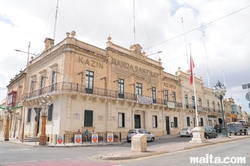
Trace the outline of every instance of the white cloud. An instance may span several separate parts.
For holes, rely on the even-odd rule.
[[[162,53],[153,55],[154,60],[161,57],[165,71],[174,74],[179,65],[184,72],[188,69],[187,57],[190,53],[190,49],[189,44],[191,44],[191,51],[196,65],[195,70],[197,77],[203,77],[204,84],[208,86],[207,77],[207,69],[206,65],[208,65],[210,80],[210,86],[215,85],[218,80],[223,80],[223,70],[228,90],[227,95],[234,98],[235,97],[236,102],[242,103],[244,109],[249,111],[245,97],[244,90],[240,89],[241,85],[246,83],[250,83],[249,74],[249,69],[250,59],[248,55],[250,51],[250,23],[248,17],[250,14],[249,0],[243,0],[239,2],[234,0],[201,0],[197,1],[183,0],[174,0],[170,1],[160,0],[139,0],[135,2],[135,39],[145,50],[148,55],[162,50]],[[39,54],[44,48],[44,39],[47,37],[53,37],[56,6],[56,1],[30,0],[18,1],[20,0],[11,0],[9,1],[1,1],[0,12],[0,16],[5,16],[12,24],[0,20],[1,35],[0,42],[1,46],[0,67],[0,76],[1,78],[0,89],[8,84],[9,79],[25,67],[27,54],[15,52],[14,49],[19,49],[27,52],[29,42],[31,42],[31,53]],[[76,37],[80,40],[97,46],[103,48],[106,46],[107,37],[111,36],[113,42],[127,48],[134,43],[133,34],[133,1],[123,0],[108,0],[104,1],[96,0],[89,1],[71,0],[73,1],[60,0],[57,20],[56,35],[56,43],[60,42],[66,36],[66,32],[76,31]],[[183,27],[187,33],[183,37]],[[203,30],[206,36],[203,39]],[[183,17],[184,23],[180,22]],[[238,91],[230,90],[236,88]],[[183,41],[185,36],[186,44]]]

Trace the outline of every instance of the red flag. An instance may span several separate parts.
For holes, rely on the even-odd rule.
[[[194,84],[193,83],[193,77],[194,79],[193,71],[194,66],[195,67],[193,59],[191,55],[190,56],[190,85]]]

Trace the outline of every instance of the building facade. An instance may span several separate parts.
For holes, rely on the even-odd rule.
[[[195,103],[193,87],[189,83],[189,73],[182,72],[179,68],[175,75],[170,74],[165,72],[160,59],[157,61],[148,58],[139,44],[132,45],[129,50],[113,43],[110,37],[108,37],[105,50],[79,40],[75,38],[76,33],[72,30],[71,34],[67,33],[65,39],[54,46],[54,40],[46,38],[44,51],[39,56],[31,57],[26,69],[18,74],[9,82],[7,95],[9,99],[6,103],[12,111],[4,111],[11,116],[10,137],[32,137],[41,135],[41,114],[47,114],[46,133],[52,143],[56,134],[70,134],[74,133],[80,129],[83,133],[85,129],[94,130],[98,133],[116,132],[120,132],[122,138],[126,138],[128,130],[132,128],[145,128],[157,136],[172,134],[178,134],[181,128],[188,127],[195,127],[196,121],[195,109],[197,108],[198,112],[199,126],[213,126],[222,122],[221,107],[219,101],[214,95],[212,89],[205,87],[201,78],[195,78],[196,92],[197,101]],[[17,100],[13,103],[11,97],[14,93]],[[1,124],[5,124],[4,117]]]

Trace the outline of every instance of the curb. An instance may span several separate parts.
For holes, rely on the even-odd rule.
[[[141,154],[137,154],[133,156],[118,156],[120,157],[112,156],[102,156],[102,155],[98,157],[98,159],[103,160],[123,160],[134,159],[141,158],[145,157],[159,155],[161,154],[172,153],[168,151],[170,150],[162,150],[157,152],[147,151],[150,153],[145,152],[141,152]],[[240,140],[249,139],[250,137],[242,137],[244,138],[240,138],[225,140],[223,140],[219,142],[210,142],[198,145],[196,145],[188,147],[184,147],[180,149],[177,149],[176,152],[179,151],[187,150],[196,148],[208,146],[222,143],[231,142]],[[230,138],[232,137],[227,137]]]

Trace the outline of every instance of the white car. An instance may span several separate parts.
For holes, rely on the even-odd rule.
[[[137,134],[146,134],[147,140],[148,141],[154,142],[155,138],[155,136],[147,130],[145,129],[131,129],[128,131],[127,138],[127,142],[131,142],[133,136]]]
[[[191,137],[192,135],[192,129],[194,128],[183,128],[179,133],[181,137],[186,136],[187,136]]]

